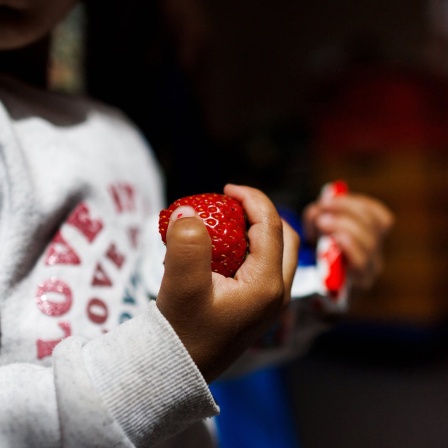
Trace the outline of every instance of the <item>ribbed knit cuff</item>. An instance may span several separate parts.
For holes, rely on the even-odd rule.
[[[152,301],[145,313],[124,323],[109,333],[86,344],[83,348],[83,356],[86,367],[94,386],[102,397],[111,414],[117,421],[132,442],[137,446],[148,446],[184,429],[192,423],[218,414],[219,410],[204,379],[177,335]]]

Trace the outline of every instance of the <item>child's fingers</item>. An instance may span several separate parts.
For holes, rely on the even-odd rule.
[[[211,240],[204,224],[191,207],[182,207],[173,212],[167,234],[167,240],[165,262],[165,271],[157,302],[162,312],[168,308],[185,308],[191,305],[194,309],[199,305],[198,301],[210,292],[212,281],[212,275],[210,267],[211,259]]]
[[[249,242],[249,253],[245,261],[236,274],[233,283],[234,291],[238,293],[238,299],[229,301],[229,294],[221,297],[222,310],[225,315],[230,311],[235,312],[236,307],[240,318],[240,322],[247,326],[251,321],[254,332],[261,327],[265,328],[276,319],[288,301],[283,274],[283,256],[284,252],[283,229],[282,221],[274,205],[267,196],[260,191],[249,187],[230,185],[226,185],[224,192],[242,202],[250,224],[248,232]],[[259,322],[258,326],[252,323]],[[295,260],[296,254],[292,254]]]
[[[381,202],[373,198],[364,195],[351,193],[349,194],[335,197],[328,200],[323,200],[320,204],[322,213],[328,212],[336,214],[349,216],[355,221],[374,232],[380,237],[385,236],[393,225],[393,215],[389,209]]]
[[[274,205],[261,191],[250,187],[231,185],[226,185],[224,192],[230,196],[233,197],[241,202],[246,213],[250,227],[248,232],[249,240],[249,255],[241,269],[237,274],[238,279],[245,280],[242,276],[245,272],[252,272],[251,277],[255,274],[261,277],[266,276],[279,277],[282,264],[283,252],[283,233],[282,222]],[[248,278],[247,281],[253,280]]]
[[[355,242],[360,248],[364,252],[368,253],[376,251],[379,247],[382,239],[371,228],[367,223],[356,220],[351,216],[347,215],[341,215],[326,213],[320,216],[317,220],[317,226],[322,233],[334,235],[338,239],[344,238]]]

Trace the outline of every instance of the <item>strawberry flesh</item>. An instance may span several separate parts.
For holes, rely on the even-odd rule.
[[[248,252],[247,223],[244,211],[240,202],[228,196],[215,193],[206,193],[181,198],[175,201],[166,209],[161,210],[159,217],[159,230],[164,244],[166,244],[166,234],[170,218],[173,211],[180,206],[191,206],[203,221],[212,240],[212,258],[211,267],[213,271],[228,277],[233,277],[244,261]]]

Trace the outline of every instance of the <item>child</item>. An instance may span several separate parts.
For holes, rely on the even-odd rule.
[[[286,147],[279,159],[286,168],[277,172],[271,163],[264,171],[249,158],[244,156],[244,147],[233,141],[234,146],[224,143],[225,151],[211,138],[198,111],[198,97],[207,100],[208,90],[199,87],[200,95],[191,94],[197,80],[203,80],[202,74],[217,64],[216,55],[207,55],[208,37],[202,32],[208,29],[207,14],[201,8],[202,2],[146,2],[138,0],[116,0],[107,8],[108,20],[104,21],[104,2],[88,3],[87,68],[86,85],[90,93],[122,108],[137,121],[156,148],[159,140],[163,159],[168,161],[169,194],[172,199],[196,192],[199,185],[211,190],[228,178],[258,179],[258,184],[277,193],[286,190],[286,195],[275,194],[270,197],[292,198],[298,211],[306,202],[310,177],[302,174],[312,170],[306,164],[292,170],[290,164],[310,161],[304,156],[287,158],[289,151],[299,151],[304,145],[304,134],[298,126],[269,133],[269,127],[263,130],[263,139],[279,149]],[[261,448],[267,446],[285,447],[291,415],[287,406],[276,406],[283,385],[275,368],[263,368],[292,358],[303,352],[320,332],[329,327],[324,313],[310,313],[304,305],[311,300],[301,299],[294,302],[293,308],[300,304],[300,321],[294,336],[282,347],[268,347],[240,358],[222,381],[212,383],[212,391],[220,406],[220,415],[216,420],[220,435],[220,446],[232,448],[254,446]],[[392,225],[392,215],[382,203],[363,195],[351,193],[341,198],[323,198],[308,207],[303,217],[307,240],[315,240],[319,233],[335,234],[346,258],[353,287],[368,287],[381,269],[382,241]],[[214,168],[212,173],[193,176],[184,166],[195,168],[201,159]],[[263,339],[264,343],[276,343],[275,338],[285,332],[270,332]],[[228,16],[238,21],[238,11],[230,9]],[[213,29],[211,40],[222,37],[219,30]],[[291,144],[291,137],[300,135],[300,143]],[[291,181],[291,173],[303,175]],[[170,39],[168,30],[173,31],[174,39]],[[294,279],[300,283],[299,274]]]
[[[178,446],[185,447],[201,438],[201,446],[211,446],[212,440],[203,429],[202,420],[217,414],[219,409],[207,387],[273,323],[287,304],[297,261],[298,237],[291,227],[281,221],[271,201],[260,190],[228,184],[223,191],[242,202],[251,225],[249,234],[251,253],[234,280],[210,272],[210,240],[201,221],[190,208],[183,209],[183,218],[169,223],[164,271],[162,246],[154,224],[159,211],[164,205],[161,175],[144,139],[119,112],[83,98],[72,98],[35,89],[2,75],[0,79],[0,276],[1,329],[0,362],[0,446],[23,447],[100,447],[163,446],[165,439],[187,428]],[[44,36],[70,10],[74,0],[0,0],[0,49],[7,50],[22,47]],[[157,301],[147,301],[148,294],[157,295]]]

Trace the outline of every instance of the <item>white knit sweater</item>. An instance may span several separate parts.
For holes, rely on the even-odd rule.
[[[156,295],[162,272],[162,247],[156,231],[158,211],[164,206],[163,185],[159,169],[145,140],[119,113],[91,101],[38,91],[4,78],[0,80],[0,303],[1,333],[0,358],[0,447],[116,447],[153,446],[168,436],[217,413],[218,409],[203,378],[179,339],[147,295]],[[189,446],[186,436],[180,446]]]

